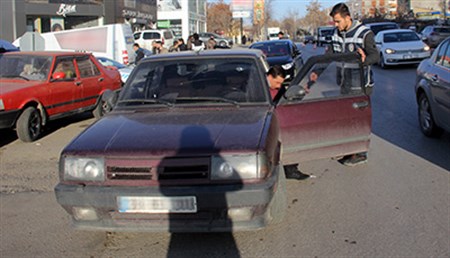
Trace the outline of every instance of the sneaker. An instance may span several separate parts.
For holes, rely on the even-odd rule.
[[[341,159],[338,161],[342,164],[346,166],[350,166],[351,167],[367,163],[367,156],[364,152],[363,154],[356,154],[345,156]]]
[[[284,167],[286,179],[293,179],[300,180],[304,180],[310,177],[309,175],[305,174],[302,173],[298,170],[297,165],[288,165]]]

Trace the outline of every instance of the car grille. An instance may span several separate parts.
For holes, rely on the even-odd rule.
[[[195,179],[209,179],[210,163],[210,157],[202,157],[200,158],[165,158],[161,160],[131,159],[126,159],[122,160],[118,159],[108,159],[106,166],[106,170],[107,180],[113,181],[124,180],[140,180],[161,181]]]
[[[405,50],[398,50],[397,49],[396,54],[404,54],[415,53],[419,53],[424,52],[424,50],[422,47],[421,49]]]

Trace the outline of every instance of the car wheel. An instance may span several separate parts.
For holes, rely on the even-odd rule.
[[[40,136],[42,127],[42,118],[39,111],[34,107],[27,107],[22,113],[18,119],[16,125],[16,131],[19,139],[24,142],[31,142],[36,140]]]
[[[382,54],[380,54],[379,65],[382,69],[386,69],[387,68],[386,66],[386,62],[385,64],[384,58]]]
[[[105,100],[100,99],[97,104],[97,105],[93,111],[93,114],[96,119],[100,119],[102,117],[111,110],[111,108]]]
[[[430,103],[427,97],[423,92],[419,97],[419,104],[418,111],[419,123],[421,130],[423,134],[429,137],[439,137],[443,132],[443,130],[437,126],[434,120],[431,109]]]
[[[224,41],[220,41],[219,44],[220,47],[226,47],[227,45],[228,44]]]

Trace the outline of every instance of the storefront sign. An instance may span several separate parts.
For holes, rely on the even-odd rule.
[[[77,12],[76,11],[76,5],[62,4],[61,4],[58,11],[57,10],[56,14],[66,17],[66,14],[73,13]]]
[[[150,20],[154,20],[152,19],[154,18],[152,14],[144,13],[143,13],[139,11],[130,10],[126,9],[123,9],[122,12],[122,17],[129,18],[138,18]]]

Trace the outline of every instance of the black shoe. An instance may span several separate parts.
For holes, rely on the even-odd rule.
[[[339,160],[340,163],[346,166],[350,166],[351,167],[367,163],[367,155],[364,153],[357,153],[359,154],[355,154],[346,156]]]
[[[302,173],[298,170],[297,165],[290,165],[284,167],[285,171],[285,175],[287,179],[305,180],[306,179],[310,177],[309,175],[305,174]]]

